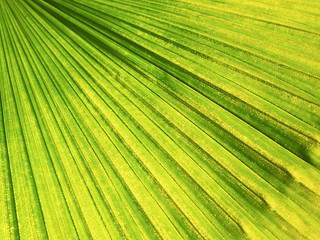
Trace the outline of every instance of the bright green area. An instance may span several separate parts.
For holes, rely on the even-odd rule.
[[[44,239],[64,240],[83,239],[232,239],[320,239],[320,2],[296,0],[285,1],[195,0],[165,1],[133,0],[0,0],[0,240],[17,239],[29,240]]]

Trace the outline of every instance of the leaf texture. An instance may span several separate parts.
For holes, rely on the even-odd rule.
[[[318,0],[265,1],[214,0],[140,0],[0,0],[0,7],[0,197],[0,239],[175,239],[320,239],[320,5]]]

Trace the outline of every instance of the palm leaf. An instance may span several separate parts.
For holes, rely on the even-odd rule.
[[[174,1],[92,0],[1,0],[0,5],[0,110],[0,162],[1,166],[0,185],[0,239],[246,239],[320,239],[320,6],[318,0],[300,1],[178,0]]]

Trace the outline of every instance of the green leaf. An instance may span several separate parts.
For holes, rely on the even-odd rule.
[[[178,0],[142,1],[126,0],[0,0],[0,239],[69,239],[313,239],[320,239],[320,6],[318,0],[302,1]]]

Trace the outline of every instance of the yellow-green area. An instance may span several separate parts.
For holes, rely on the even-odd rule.
[[[281,240],[320,239],[320,0],[49,0],[0,0],[0,240],[13,240],[134,239],[162,239],[166,240],[191,239],[277,239]]]

